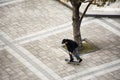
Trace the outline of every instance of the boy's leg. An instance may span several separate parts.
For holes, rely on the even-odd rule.
[[[69,54],[70,58],[70,62],[73,62],[74,60],[73,56],[71,55],[73,54]]]
[[[77,47],[74,51],[74,56],[75,56],[77,60],[79,60],[80,63],[82,60],[79,55],[78,53],[78,49]]]

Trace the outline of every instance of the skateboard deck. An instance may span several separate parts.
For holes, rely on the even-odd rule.
[[[69,62],[70,60],[69,59],[65,59],[65,61],[69,64],[79,65],[79,62],[75,61],[71,62]]]

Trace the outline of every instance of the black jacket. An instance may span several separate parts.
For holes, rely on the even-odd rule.
[[[75,49],[76,47],[77,49],[78,45],[75,41],[69,40],[67,40],[67,44],[66,45],[69,52],[73,52]]]

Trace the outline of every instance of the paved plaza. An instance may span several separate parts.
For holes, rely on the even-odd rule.
[[[12,1],[6,0],[6,3],[2,0],[1,0],[0,9],[0,80],[120,80],[120,19],[118,18],[103,18],[85,17],[83,20],[81,28],[82,38],[86,38],[99,48],[97,51],[82,55],[80,55],[83,60],[80,64],[81,65],[77,65],[67,64],[64,60],[69,57],[66,50],[65,50],[61,47],[61,43],[62,39],[67,38],[73,39],[72,30],[72,21],[71,19],[72,15],[72,11],[55,0],[10,0]]]

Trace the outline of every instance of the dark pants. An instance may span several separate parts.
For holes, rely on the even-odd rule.
[[[77,60],[81,60],[81,58],[79,56],[78,52],[78,48],[74,48],[76,49],[73,51],[73,55],[75,56]],[[69,53],[70,59],[70,61],[74,61],[74,59],[71,53],[70,55]]]

